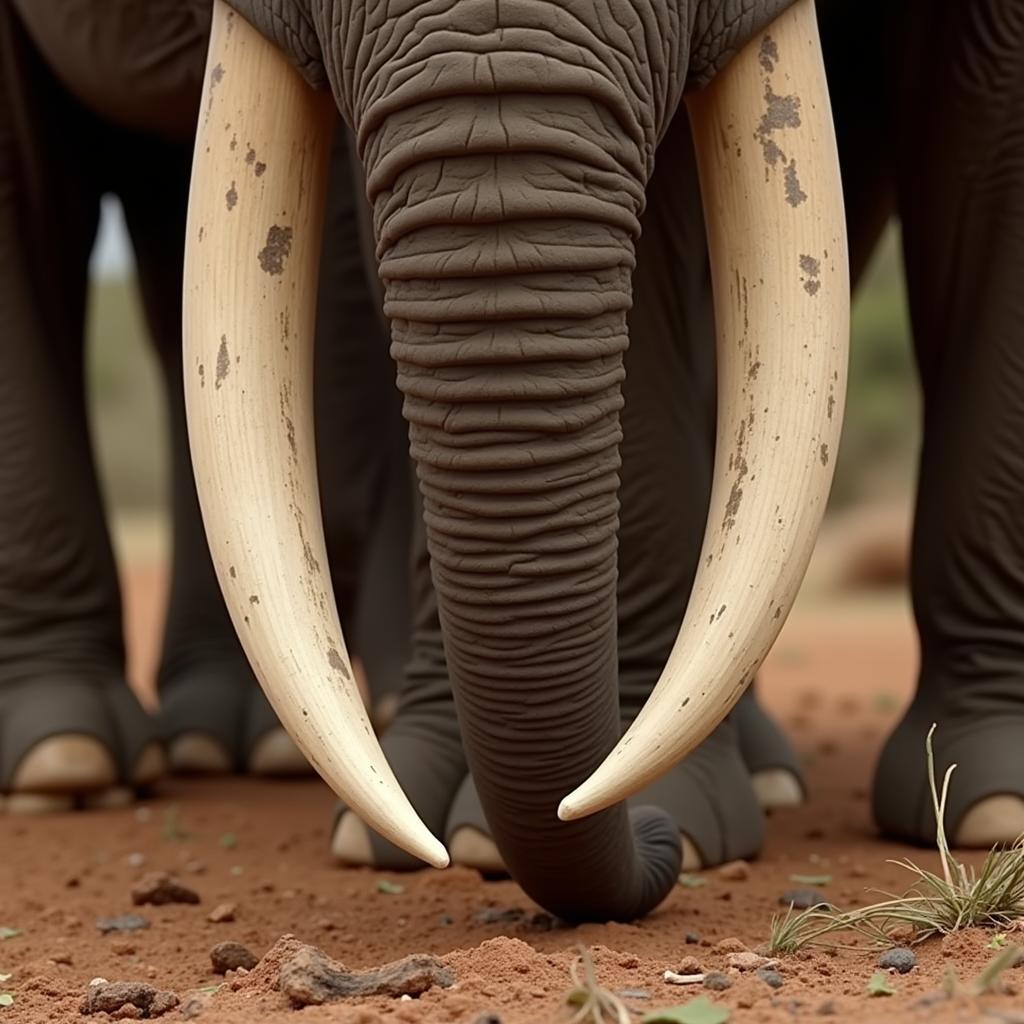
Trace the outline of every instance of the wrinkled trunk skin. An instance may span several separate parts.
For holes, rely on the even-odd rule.
[[[617,808],[569,825],[556,819],[558,800],[593,771],[619,738],[615,600],[621,388],[635,238],[656,136],[668,107],[678,97],[669,45],[680,35],[649,12],[625,5],[598,30],[571,14],[539,13],[534,1],[517,5],[464,2],[418,6],[414,14],[361,12],[336,65],[348,77],[334,84],[356,128],[374,212],[381,271],[413,456],[416,460],[446,648],[467,755],[495,839],[514,878],[543,906],[567,919],[631,919],[650,911],[673,886],[680,860],[677,826],[658,811]],[[507,52],[493,53],[499,32]]]

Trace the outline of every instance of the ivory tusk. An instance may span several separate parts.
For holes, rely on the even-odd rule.
[[[642,712],[601,766],[560,804],[562,820],[582,818],[630,796],[666,772],[708,736],[733,707],[776,639],[803,579],[827,501],[840,434],[848,359],[849,293],[845,222],[837,153],[813,0],[799,0],[742,50],[708,88],[689,102],[706,217],[715,302],[719,387],[715,476],[700,565],[682,626],[662,676]]]
[[[283,725],[317,771],[356,814],[392,842],[432,865],[445,867],[448,854],[415,813],[386,762],[364,710],[344,642],[332,592],[319,504],[314,447],[312,369],[317,276],[332,119],[331,97],[314,93],[279,52],[221,0],[216,0],[196,146],[188,216],[184,284],[184,373],[189,433],[199,496],[215,568],[234,624],[253,669]]]

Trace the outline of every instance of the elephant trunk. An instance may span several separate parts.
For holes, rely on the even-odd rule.
[[[559,94],[555,82],[543,96],[449,98],[444,119],[432,120],[429,101],[392,110],[362,141],[378,230],[380,266],[412,451],[417,467],[447,655],[467,756],[493,835],[514,877],[537,902],[566,919],[635,919],[660,902],[675,882],[681,860],[677,827],[657,812],[640,812],[631,823],[623,806],[569,825],[557,819],[558,800],[594,771],[619,738],[615,601],[621,389],[643,172],[638,147],[593,98]]]

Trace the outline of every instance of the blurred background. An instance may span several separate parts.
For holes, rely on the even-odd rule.
[[[897,228],[888,229],[854,301],[847,412],[828,518],[804,590],[810,596],[901,586],[905,580],[910,507],[919,437],[919,395],[913,368]],[[146,676],[156,638],[148,623],[156,623],[162,601],[163,565],[169,545],[167,518],[168,469],[164,403],[158,383],[156,361],[147,338],[135,280],[133,258],[117,199],[104,199],[101,232],[93,255],[88,323],[88,374],[94,443],[121,564],[133,569],[126,583],[130,635],[139,635],[130,621],[135,619],[147,641],[132,651],[132,660]]]

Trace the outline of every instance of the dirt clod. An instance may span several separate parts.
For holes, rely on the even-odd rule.
[[[915,967],[917,963],[917,956],[911,949],[903,947],[897,947],[883,952],[878,960],[878,966],[885,969],[891,969],[901,974],[905,974]]]
[[[750,951],[728,953],[727,960],[728,965],[742,971],[750,971],[774,966],[778,962]]]
[[[258,959],[247,947],[236,941],[226,941],[217,944],[210,951],[210,956],[213,972],[217,974],[224,974],[228,971],[243,968],[248,971],[257,965]]]
[[[216,906],[210,913],[206,919],[212,923],[223,923],[232,922],[235,920],[237,908],[235,903],[223,903]]]
[[[142,916],[134,914],[125,914],[107,918],[101,918],[96,921],[96,926],[98,930],[105,934],[113,932],[128,932],[150,928],[150,922]]]
[[[717,873],[718,877],[727,881],[746,881],[750,876],[751,869],[749,864],[743,860],[737,860],[727,863],[718,868]]]
[[[715,949],[720,952],[732,953],[737,952],[748,952],[747,946],[741,941],[734,937],[728,937],[721,940],[715,944]]]
[[[90,985],[79,1010],[84,1016],[98,1013],[117,1014],[123,1007],[130,1006],[139,1010],[143,1018],[151,1018],[160,1016],[175,1008],[179,1002],[177,995],[171,992],[161,991],[148,984],[140,982],[106,982]]]
[[[165,872],[151,872],[146,875],[132,888],[131,897],[134,904],[139,905],[149,904],[158,906],[172,903],[195,904],[200,903],[200,897],[195,891],[182,884],[175,878]]]
[[[302,945],[281,964],[279,979],[280,990],[297,1006],[318,1005],[347,997],[387,996],[397,998],[406,995],[413,997],[418,996],[437,985],[447,988],[454,984],[454,974],[436,957],[423,954],[410,956],[377,969],[359,972],[350,971],[315,947]]]

